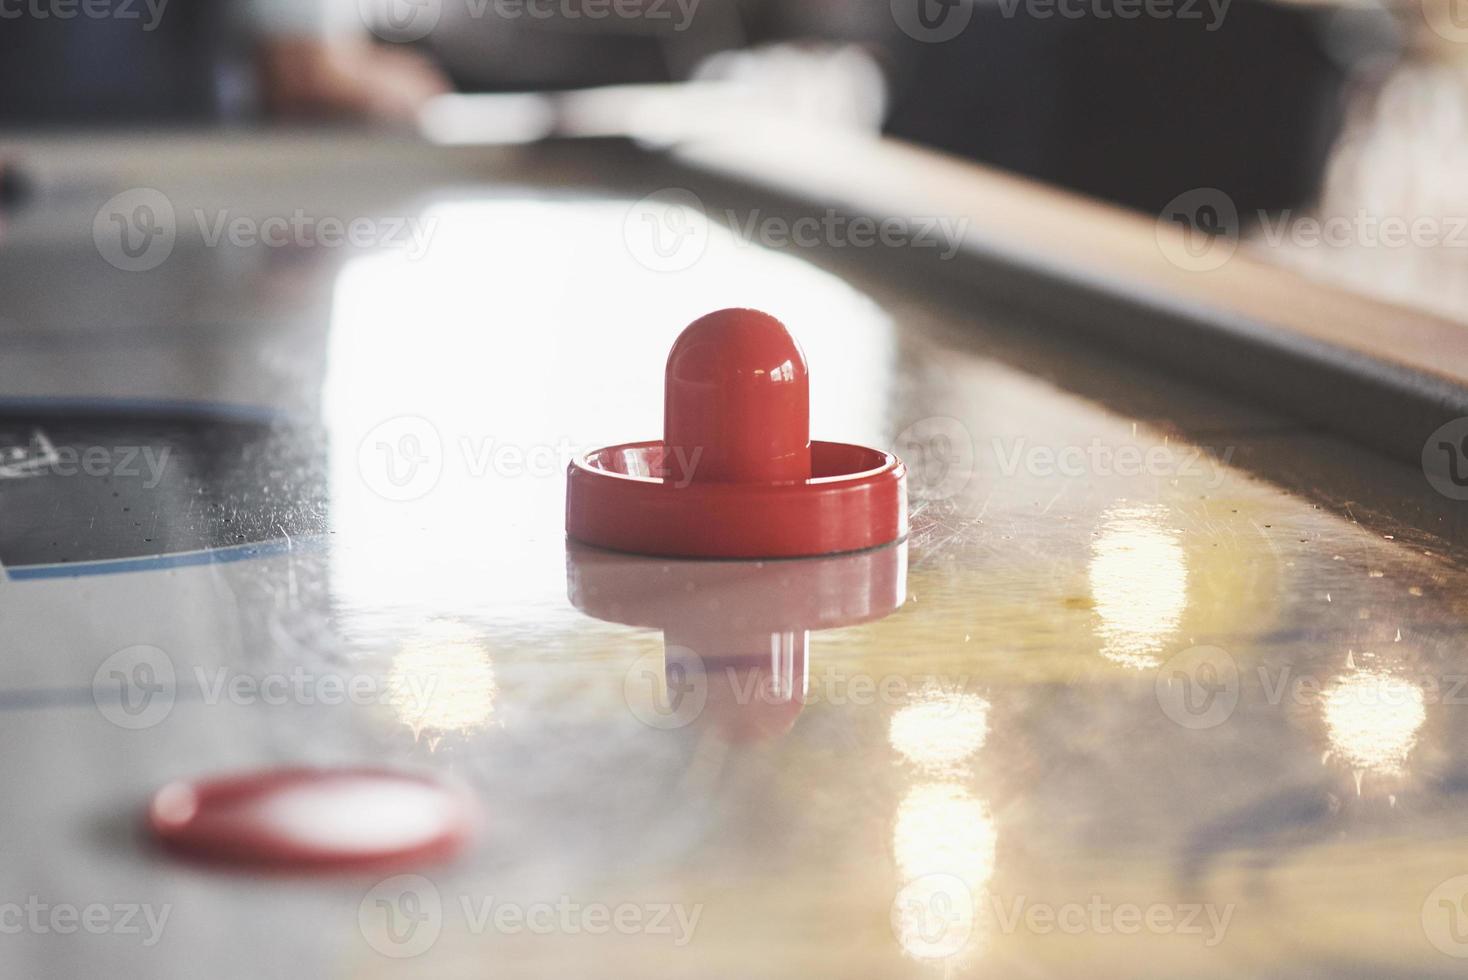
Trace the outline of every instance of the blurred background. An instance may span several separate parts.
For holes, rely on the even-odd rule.
[[[1230,213],[1215,215],[1285,263],[1358,288],[1458,317],[1468,296],[1465,175],[1468,164],[1468,0],[1309,0],[603,0],[0,0],[0,135],[87,128],[369,125],[420,132],[434,140],[472,142],[638,130],[674,138],[691,126],[731,131],[757,115],[794,114],[888,134],[1164,217],[1172,201],[1201,188],[1225,194]],[[1407,226],[1426,216],[1437,241],[1384,247],[1361,228],[1388,217]],[[1334,217],[1350,224],[1340,248],[1299,248],[1293,222]],[[11,166],[2,181],[6,197],[23,198],[29,176]]]

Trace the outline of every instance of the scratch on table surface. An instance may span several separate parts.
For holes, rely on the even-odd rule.
[[[287,564],[287,576],[288,582],[287,591],[290,601],[294,604],[298,603],[299,595],[299,589],[295,563],[293,559],[293,540],[288,532],[280,522],[276,526],[286,542],[288,555],[290,559]]]
[[[1069,487],[1069,481],[1062,484],[1060,489],[1050,500],[1041,511],[1042,515],[1048,513],[1054,505],[1067,491]]]

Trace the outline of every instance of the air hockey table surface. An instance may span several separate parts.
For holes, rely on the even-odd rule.
[[[789,200],[618,141],[447,150],[318,136],[252,142],[164,137],[101,144],[43,206],[13,214],[0,234],[0,806],[0,963],[6,976],[71,977],[907,976],[1460,976],[1468,950],[1465,567],[1455,542],[1365,504],[1420,493],[1421,474],[1278,414],[1230,401],[1054,332],[898,248],[770,241],[769,221],[799,212]],[[659,435],[663,357],[683,324],[725,305],[765,308],[787,321],[812,365],[814,436],[895,448],[911,465],[912,534],[901,546],[823,563],[709,564],[660,561],[567,548],[563,528],[565,464],[575,451]],[[140,829],[148,795],[173,779],[277,766],[365,764],[436,774],[470,791],[482,809],[482,831],[459,861],[387,874],[248,876],[162,855]],[[108,214],[137,217],[160,196],[172,214],[165,258],[109,245]],[[326,218],[366,218],[362,242],[335,248],[312,237]],[[644,200],[672,189],[698,205],[669,216]],[[265,217],[298,218],[305,229],[261,242]],[[810,621],[764,622],[783,603],[804,608]],[[836,595],[801,606],[812,579]]]

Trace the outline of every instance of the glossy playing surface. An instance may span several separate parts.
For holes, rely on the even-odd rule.
[[[741,238],[739,223],[800,212],[615,145],[462,151],[297,144],[216,150],[183,141],[99,149],[62,197],[11,220],[0,248],[0,775],[2,972],[43,977],[934,976],[1459,976],[1468,950],[1464,612],[1468,581],[1450,544],[1383,515],[1424,488],[1421,474],[1048,336],[1045,328],[925,271],[943,260],[871,247],[766,247]],[[811,364],[813,436],[894,449],[912,466],[913,531],[904,547],[817,564],[695,566],[568,551],[563,536],[564,464],[572,451],[659,436],[663,358],[682,325],[730,304],[765,308],[791,326]],[[485,818],[464,858],[391,876],[252,876],[194,867],[161,854],[140,829],[149,794],[176,778],[298,765],[399,766],[469,789]],[[155,269],[128,272],[109,263],[104,201],[138,185],[159,189],[176,211],[176,243]],[[386,248],[204,243],[219,218],[292,216],[376,217]],[[693,189],[713,221],[672,228],[659,250],[633,201],[667,186]]]

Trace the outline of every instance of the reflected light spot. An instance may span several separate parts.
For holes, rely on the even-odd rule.
[[[970,953],[987,945],[990,905],[987,886],[994,872],[997,829],[986,805],[966,788],[949,782],[919,784],[911,789],[899,807],[894,828],[894,855],[901,882],[907,883],[928,875],[957,878],[971,894],[972,924],[967,948]],[[917,958],[925,958],[930,938],[925,938],[927,914],[921,904],[897,909],[896,933],[905,952]]]
[[[493,663],[477,636],[466,628],[450,625],[440,625],[411,640],[394,656],[387,686],[388,701],[402,723],[412,729],[416,738],[426,733],[434,740],[445,734],[467,734],[486,725],[494,713],[497,685]]]
[[[889,726],[889,740],[894,749],[910,762],[930,771],[946,772],[954,770],[983,747],[988,734],[988,702],[978,696],[959,693],[936,692],[918,699],[894,713]]]
[[[1159,654],[1178,627],[1187,602],[1188,572],[1186,557],[1177,533],[1163,524],[1165,509],[1155,506],[1116,508],[1106,513],[1100,533],[1093,544],[1089,570],[1090,587],[1100,623],[1101,653],[1113,662],[1136,669],[1150,669],[1160,663]]]
[[[1362,669],[1338,678],[1323,694],[1323,714],[1332,751],[1355,770],[1396,775],[1405,773],[1407,758],[1417,742],[1417,734],[1425,720],[1425,697],[1420,686],[1380,670]]]

